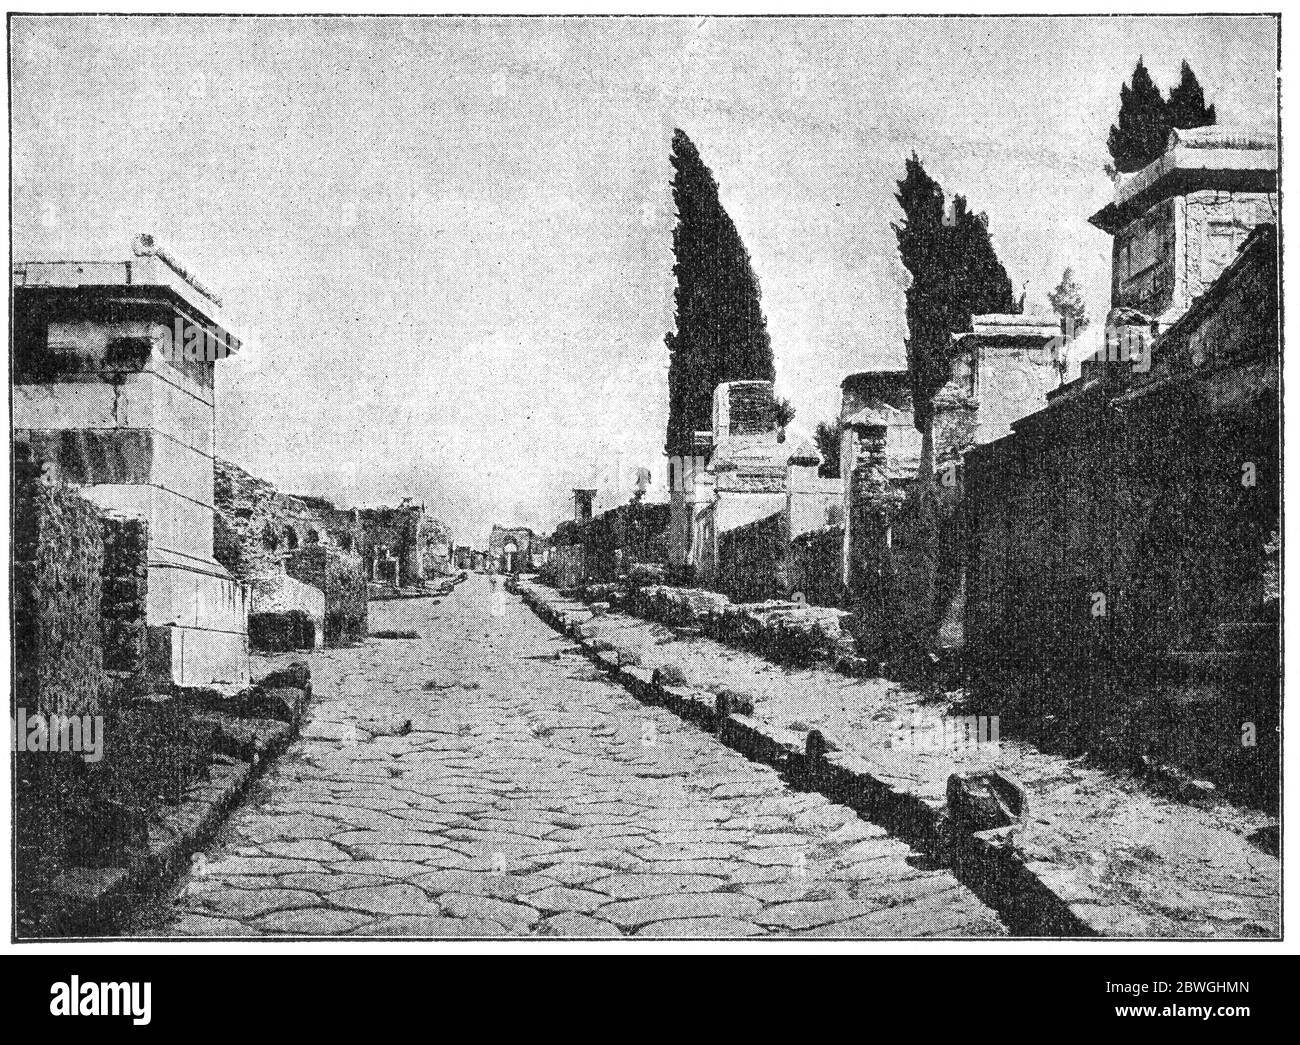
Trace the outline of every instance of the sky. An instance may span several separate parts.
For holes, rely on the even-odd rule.
[[[679,126],[694,140],[751,255],[774,348],[778,395],[788,396],[805,431],[838,414],[840,381],[851,372],[905,366],[904,274],[893,237],[895,183],[912,150],[944,188],[988,214],[995,245],[1029,311],[1048,311],[1046,294],[1072,265],[1094,320],[1105,318],[1109,292],[1110,240],[1086,220],[1112,197],[1105,141],[1123,83],[1140,57],[1166,90],[1187,58],[1224,124],[1271,126],[1276,115],[1276,30],[1272,19],[1242,17],[993,19],[459,18],[416,19],[14,18],[10,24],[13,259],[126,258],[135,233],[151,231],[223,296],[228,323],[254,340],[250,351],[217,365],[218,453],[289,492],[323,495],[346,507],[420,499],[465,543],[483,547],[493,522],[548,532],[571,513],[572,486],[631,489],[641,465],[663,496],[668,355],[662,337],[673,328],[670,135]]]

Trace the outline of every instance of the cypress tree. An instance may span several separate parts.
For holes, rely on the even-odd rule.
[[[951,335],[969,329],[972,314],[1013,311],[1012,284],[991,243],[986,215],[971,213],[963,196],[954,197],[951,218],[945,218],[945,196],[939,184],[926,173],[915,152],[906,163],[904,178],[898,182],[897,200],[904,213],[904,221],[893,225],[902,262],[912,277],[906,293],[907,340],[906,346],[915,424],[924,437],[922,469],[928,473],[933,465],[932,429],[934,395],[949,381],[958,350]]]
[[[1181,67],[1180,81],[1169,93],[1167,105],[1172,127],[1183,129],[1214,125],[1217,121],[1214,105],[1206,107],[1202,88],[1187,61],[1183,60]]]
[[[693,432],[709,428],[713,391],[718,383],[735,380],[775,380],[775,369],[757,278],[735,225],[720,203],[717,183],[688,136],[679,129],[674,132],[671,160],[675,172],[672,187],[678,218],[673,235],[676,329],[664,338],[669,350],[669,415],[665,450],[671,456],[689,456],[693,451]]]
[[[1121,85],[1119,113],[1116,124],[1111,126],[1108,139],[1108,148],[1116,170],[1122,173],[1129,173],[1142,169],[1161,155],[1165,149],[1172,124],[1168,106],[1140,58],[1132,75],[1131,84]]]

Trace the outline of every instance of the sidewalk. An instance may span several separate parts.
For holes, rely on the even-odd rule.
[[[1046,754],[1020,741],[956,745],[940,731],[949,706],[884,679],[854,679],[824,667],[788,668],[704,637],[617,613],[599,613],[536,582],[520,581],[518,590],[541,617],[579,637],[581,643],[638,696],[711,719],[729,741],[796,763],[819,790],[838,792],[888,827],[916,841],[937,841],[945,812],[947,779],[955,772],[995,768],[1010,772],[1025,788],[1027,810],[1020,826],[977,833],[959,877],[1021,930],[1036,935],[1098,935],[1134,938],[1275,938],[1280,936],[1280,862],[1250,839],[1276,836],[1278,820],[1261,812],[1227,805],[1177,802],[1152,793],[1142,781],[1077,760]],[[734,707],[752,701],[753,714],[714,716],[718,693]],[[832,750],[802,752],[812,730],[823,734]]]

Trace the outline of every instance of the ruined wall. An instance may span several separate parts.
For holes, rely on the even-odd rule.
[[[397,582],[399,586],[412,585],[424,577],[424,564],[420,544],[420,527],[425,514],[419,505],[404,504],[400,506],[388,506],[360,509],[358,513],[361,533],[357,549],[368,568],[378,557],[390,556],[398,561]]]
[[[1276,261],[1271,239],[1155,344],[1153,372],[1132,381],[1117,370],[1100,386],[1024,423],[1016,435],[978,449],[967,457],[968,525],[967,642],[985,674],[1039,675],[1048,670],[1085,675],[1121,663],[1154,676],[1157,685],[1210,684],[1222,697],[1245,679],[1271,670],[1266,646],[1276,638],[1276,603],[1270,595],[1270,563],[1280,511]],[[1277,713],[1266,683],[1241,699],[1256,701],[1257,722]],[[1244,635],[1264,643],[1263,650],[1235,650]],[[1238,724],[1224,711],[1229,735]]]
[[[585,550],[582,544],[557,544],[547,573],[549,582],[559,589],[571,589],[585,583],[588,578],[585,560]]]
[[[364,638],[368,633],[368,594],[360,557],[331,548],[318,545],[299,549],[288,554],[285,561],[285,571],[288,576],[322,591],[325,599],[324,638],[326,646],[342,645]]]
[[[102,656],[102,573],[104,565],[102,512],[67,487],[38,481],[31,467],[20,462],[15,489],[13,552],[14,558],[14,686],[10,709],[25,708],[28,714],[103,715],[108,691]]]
[[[842,525],[832,525],[795,535],[789,546],[787,574],[789,586],[792,592],[802,593],[804,601],[812,605],[836,607],[847,605],[847,592],[841,580],[841,560],[844,530]]]
[[[734,381],[718,385],[714,392],[713,401],[712,421],[715,446],[727,437],[771,433],[776,431],[776,411],[773,384],[767,381]]]
[[[714,587],[736,602],[748,602],[784,597],[786,593],[787,528],[783,512],[778,511],[766,517],[722,533],[718,538],[718,551]]]
[[[218,458],[215,462],[215,485],[214,557],[237,578],[248,578],[282,573],[282,555],[298,548],[323,541],[345,551],[354,548],[360,540],[361,526],[352,512],[337,509],[318,499],[305,499],[283,493],[271,483],[253,476],[230,462]]]
[[[142,519],[110,516],[102,520],[102,538],[103,552],[101,596],[102,657],[104,669],[116,683],[118,696],[136,695],[145,691],[148,647],[148,634],[146,617],[149,591],[148,574],[148,523]]]

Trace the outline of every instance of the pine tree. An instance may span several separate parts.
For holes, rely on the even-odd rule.
[[[1185,59],[1181,64],[1180,82],[1169,93],[1167,104],[1171,124],[1175,128],[1184,129],[1214,125],[1217,119],[1214,106],[1205,107],[1204,93],[1194,73]]]
[[[669,416],[665,451],[671,456],[690,456],[693,451],[693,432],[709,427],[713,392],[718,383],[735,380],[775,380],[774,363],[757,281],[749,256],[732,221],[720,203],[717,183],[688,136],[679,129],[674,132],[671,161],[675,171],[672,187],[678,218],[673,235],[676,317],[676,330],[664,337],[669,350]]]
[[[907,338],[906,346],[915,424],[923,436],[922,471],[928,475],[933,467],[932,423],[934,395],[949,381],[958,350],[951,335],[969,329],[972,314],[1011,311],[1014,306],[1011,281],[993,249],[986,215],[971,213],[963,196],[954,197],[951,217],[945,220],[945,196],[939,184],[926,173],[915,152],[906,164],[904,179],[898,182],[897,200],[904,213],[904,222],[893,225],[902,262],[912,276],[906,295]]]
[[[1129,173],[1142,169],[1164,153],[1172,125],[1168,106],[1140,58],[1132,75],[1131,83],[1121,86],[1119,111],[1116,125],[1111,126],[1108,139],[1108,149],[1114,161],[1114,168],[1121,173]]]

